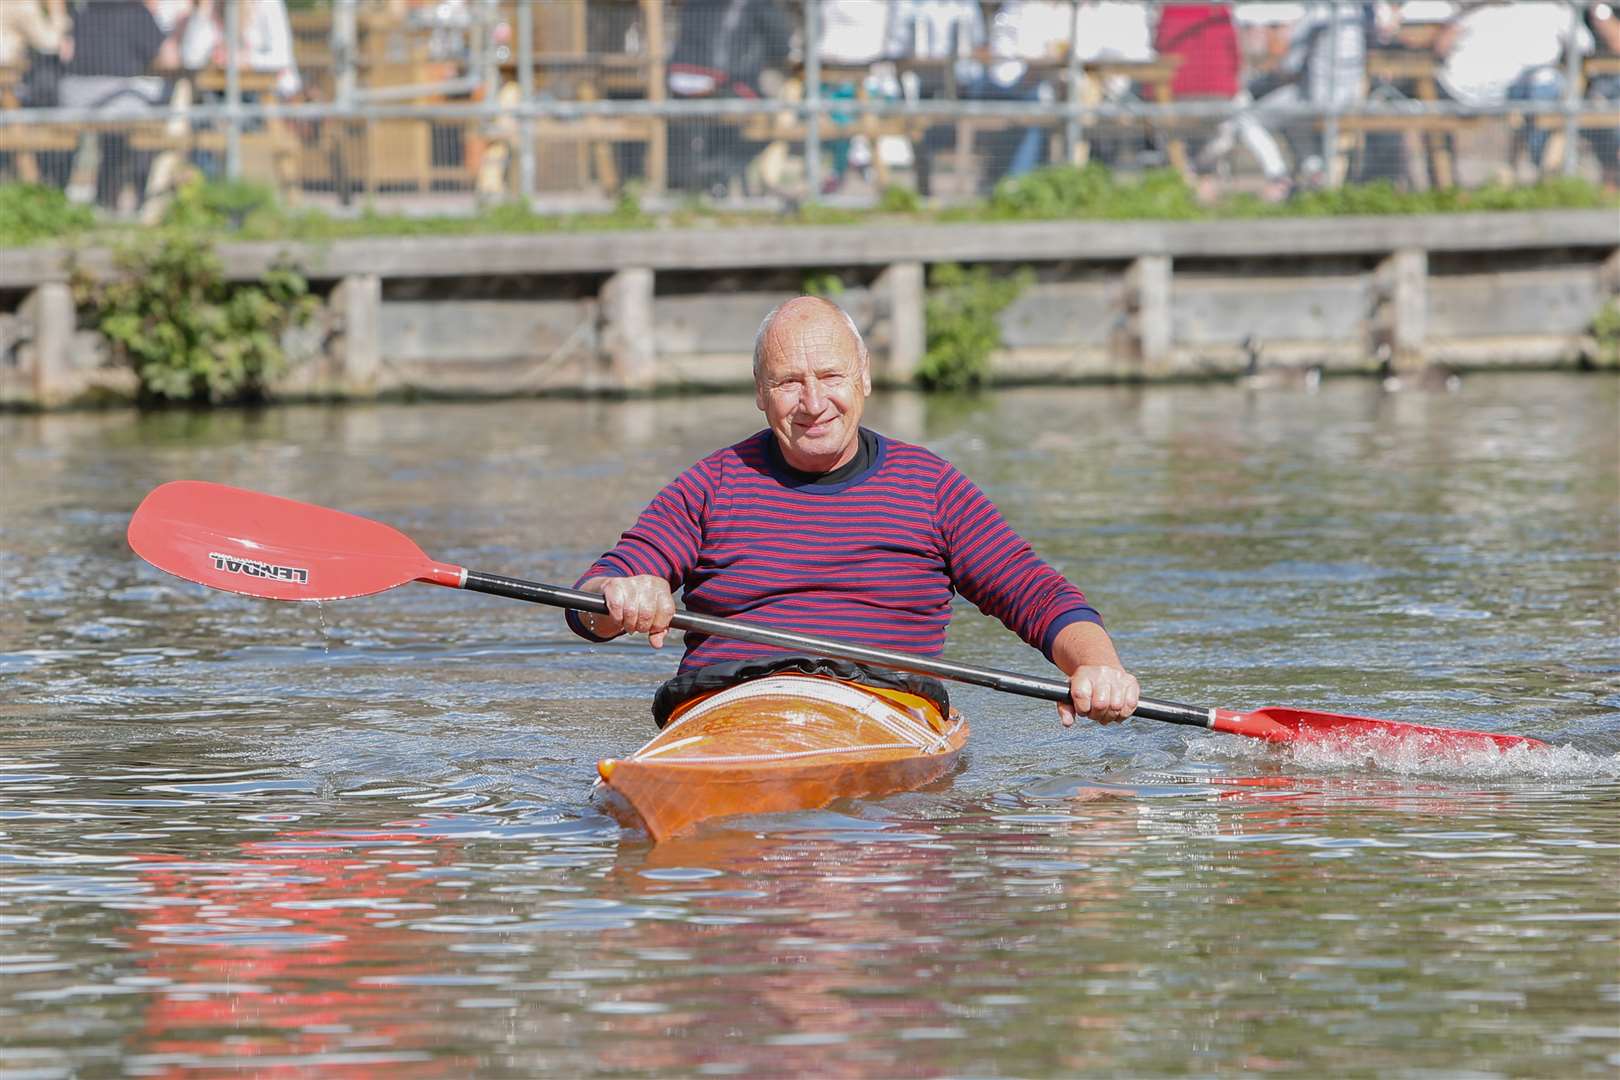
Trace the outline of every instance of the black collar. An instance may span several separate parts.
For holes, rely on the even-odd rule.
[[[765,434],[770,465],[777,478],[787,486],[795,488],[822,488],[846,486],[849,482],[863,475],[873,467],[879,457],[879,439],[875,433],[863,427],[858,430],[858,444],[855,456],[843,465],[824,473],[806,472],[793,467],[786,462],[774,433],[768,430]]]

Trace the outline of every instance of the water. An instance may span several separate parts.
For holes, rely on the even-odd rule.
[[[148,488],[175,477],[213,478],[388,520],[441,560],[567,584],[677,468],[758,423],[743,397],[620,403],[518,402],[134,417],[122,413],[0,418],[0,1076],[200,1076],[208,1073],[420,1077],[579,1075],[1031,1076],[1057,1074],[1611,1076],[1620,1064],[1620,680],[1618,379],[1539,374],[1469,377],[1459,395],[1386,395],[1366,382],[1330,382],[1316,395],[1204,386],[1011,392],[966,405],[879,397],[868,416],[879,429],[932,446],[962,466],[1095,601],[1151,696],[1234,707],[1285,704],[1545,737],[1559,749],[1536,757],[1405,760],[1398,755],[1298,753],[1147,722],[1063,731],[1047,705],[970,687],[954,693],[976,728],[962,772],[924,792],[718,826],[654,848],[585,802],[593,762],[645,739],[650,689],[675,661],[638,643],[588,648],[550,610],[420,585],[314,608],[215,594],[139,564],[121,540],[129,512]],[[953,658],[1039,672],[1044,662],[997,625],[966,609],[953,622]]]

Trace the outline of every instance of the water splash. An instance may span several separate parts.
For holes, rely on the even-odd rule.
[[[322,601],[316,599],[304,602],[313,605],[317,612],[320,636],[323,654],[329,656],[331,651],[330,644],[332,636],[332,631],[325,618],[325,609]]]
[[[1571,746],[1521,746],[1504,750],[1487,745],[1464,747],[1423,738],[1405,738],[1395,733],[1367,733],[1351,737],[1300,741],[1282,746],[1246,740],[1204,738],[1189,743],[1187,761],[1265,763],[1274,768],[1326,774],[1350,772],[1405,777],[1468,780],[1565,780],[1620,779],[1620,754],[1596,754]]]

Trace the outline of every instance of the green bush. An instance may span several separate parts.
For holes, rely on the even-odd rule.
[[[1591,325],[1591,332],[1597,343],[1597,360],[1605,366],[1620,367],[1620,300],[1610,300],[1598,313],[1594,318]]]
[[[1169,169],[1150,171],[1133,180],[1094,163],[1078,168],[1059,165],[1000,182],[982,207],[958,210],[950,216],[958,220],[978,218],[1040,220],[1069,218],[1175,220],[1204,218],[1311,217],[1553,209],[1596,209],[1620,205],[1612,195],[1583,178],[1549,177],[1533,185],[1403,191],[1387,180],[1302,192],[1281,203],[1266,203],[1251,194],[1235,194],[1212,206],[1201,206],[1181,174]]]
[[[269,382],[286,364],[280,336],[289,328],[307,322],[317,305],[303,277],[291,268],[274,268],[253,284],[226,282],[219,259],[205,238],[173,230],[148,236],[117,253],[118,274],[105,282],[78,271],[74,276],[76,298],[94,325],[109,339],[117,355],[136,371],[142,402],[222,403],[264,399]]]
[[[997,316],[1033,281],[1033,274],[1026,268],[1011,276],[999,275],[984,265],[967,270],[957,264],[939,264],[930,271],[930,286],[925,304],[926,348],[916,374],[918,385],[932,392],[960,392],[980,388],[989,381],[991,353],[1002,343]]]
[[[217,231],[243,232],[251,219],[254,223],[273,226],[280,223],[282,216],[273,191],[268,186],[242,181],[206,181],[198,174],[176,189],[174,200],[164,213],[163,224],[172,228]]]
[[[834,271],[805,271],[801,278],[800,292],[805,295],[827,298],[836,298],[845,292],[845,284],[841,276]]]
[[[979,215],[997,219],[1045,219],[1068,218],[1122,219],[1187,219],[1208,216],[1181,174],[1171,169],[1152,170],[1135,179],[1124,178],[1102,165],[1093,162],[1083,167],[1057,166],[1040,169],[1020,177],[1006,179],[998,183]]]
[[[919,195],[911,189],[892,184],[885,187],[881,194],[878,208],[880,212],[891,214],[915,214],[921,212],[922,204]]]
[[[23,246],[43,241],[70,237],[93,226],[95,218],[88,208],[70,204],[61,191],[47,186],[24,184],[0,185],[0,247]]]

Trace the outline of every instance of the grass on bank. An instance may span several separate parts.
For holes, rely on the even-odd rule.
[[[1579,178],[1548,178],[1534,185],[1406,192],[1385,181],[1301,193],[1282,203],[1268,204],[1249,194],[1236,194],[1214,205],[1202,205],[1179,172],[1165,169],[1128,177],[1094,164],[1079,168],[1058,165],[1000,183],[987,198],[962,206],[930,209],[911,191],[896,187],[885,190],[875,208],[860,210],[807,203],[783,212],[719,210],[693,202],[655,213],[643,207],[635,189],[629,187],[609,212],[543,215],[517,203],[495,205],[470,215],[425,217],[364,211],[351,217],[282,206],[269,188],[251,183],[194,181],[183,186],[166,211],[162,225],[240,240],[300,240],[316,242],[361,237],[511,234],[757,224],[854,225],[883,220],[944,223],[1058,220],[1203,220],[1417,214],[1487,211],[1620,208],[1620,196]],[[100,220],[89,209],[69,203],[59,190],[31,185],[0,185],[0,248],[51,242],[113,242],[140,227]]]

